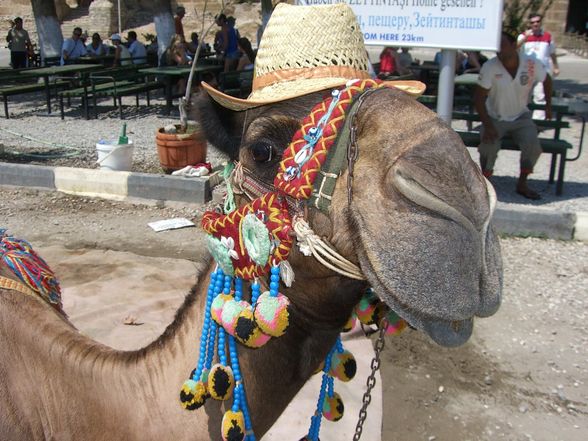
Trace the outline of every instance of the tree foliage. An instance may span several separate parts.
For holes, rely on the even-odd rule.
[[[507,0],[504,5],[503,18],[503,26],[515,29],[521,32],[525,30],[528,16],[531,13],[537,12],[544,16],[547,11],[551,6],[555,0]]]

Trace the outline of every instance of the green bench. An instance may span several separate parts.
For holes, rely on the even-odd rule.
[[[540,128],[547,130],[554,129],[554,133],[552,137],[546,137],[540,136],[539,139],[543,152],[552,155],[551,159],[549,179],[549,184],[554,182],[556,168],[558,168],[558,173],[556,187],[556,195],[562,195],[563,189],[566,162],[576,161],[580,156],[582,148],[585,125],[585,121],[583,121],[582,130],[577,155],[573,158],[568,158],[567,154],[574,146],[570,143],[560,138],[561,130],[570,128],[569,122],[562,120],[563,116],[568,115],[566,106],[552,106],[556,117],[554,120],[534,120],[535,124]],[[456,132],[461,138],[465,145],[469,147],[478,147],[480,143],[480,132],[471,130],[456,130]],[[452,119],[455,121],[460,120],[467,121],[468,123],[481,121],[479,115],[475,113],[465,112],[452,112]],[[520,147],[509,137],[504,137],[501,142],[501,148],[507,150],[520,150]],[[545,106],[530,105],[529,107],[535,109],[540,109]]]
[[[60,102],[61,118],[64,119],[64,99],[71,100],[71,98],[81,98],[84,109],[84,117],[89,120],[89,101],[92,100],[95,114],[97,111],[97,100],[100,98],[113,98],[115,107],[119,109],[120,118],[123,119],[122,97],[135,95],[137,106],[139,106],[139,95],[145,93],[148,107],[150,103],[149,91],[161,89],[165,86],[161,82],[155,81],[148,81],[144,74],[139,73],[138,70],[143,65],[131,65],[92,73],[89,78],[89,82],[78,87],[60,92],[59,95]]]
[[[33,83],[29,81],[28,83],[22,83],[22,78],[14,78],[14,83],[10,85],[6,77],[2,81],[3,85],[0,88],[0,96],[3,98],[5,115],[6,119],[9,119],[8,102],[8,98],[12,96],[34,93],[46,90],[45,89],[45,84],[36,82]],[[50,85],[50,88],[57,90],[69,87],[69,81],[56,81]]]

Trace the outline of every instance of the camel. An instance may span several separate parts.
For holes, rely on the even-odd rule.
[[[424,332],[440,345],[455,346],[465,343],[472,333],[474,318],[494,315],[500,304],[502,277],[499,243],[490,221],[493,203],[486,182],[458,136],[432,112],[398,89],[385,88],[366,96],[355,120],[359,154],[353,165],[353,180],[348,181],[348,168],[337,181],[328,212],[307,206],[306,218],[314,232],[360,269],[366,280],[353,279],[334,272],[293,247],[288,260],[296,275],[291,287],[279,287],[292,303],[291,323],[286,333],[258,349],[240,348],[240,360],[255,436],[261,438],[326,356],[365,289],[370,285],[382,300],[413,327]],[[98,343],[78,332],[73,325],[38,298],[0,288],[0,440],[217,440],[223,411],[221,402],[209,399],[201,409],[192,412],[180,408],[179,391],[198,357],[198,346],[208,279],[215,263],[211,261],[163,334],[149,345],[136,351],[118,351]],[[205,92],[197,95],[195,118],[200,121],[209,142],[236,159],[261,182],[272,183],[282,153],[308,110],[323,99],[323,91],[241,112],[232,112],[219,106]],[[249,201],[246,194],[236,194],[238,206]]]

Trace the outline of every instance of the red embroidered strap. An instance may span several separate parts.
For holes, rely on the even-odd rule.
[[[270,266],[275,265],[282,261],[287,259],[294,239],[290,238],[291,222],[286,202],[275,193],[267,193],[261,197],[226,215],[210,211],[205,213],[202,220],[203,229],[217,239],[226,238],[233,238],[237,258],[232,260],[235,276],[250,280],[269,271]],[[254,214],[263,221],[269,232],[273,247],[268,263],[264,268],[252,261],[244,245],[241,224],[244,217],[249,214]]]
[[[295,134],[292,141],[284,152],[274,183],[275,187],[288,195],[297,199],[307,199],[311,196],[315,179],[325,161],[330,148],[336,140],[339,130],[343,126],[348,108],[355,96],[364,90],[369,88],[386,86],[388,85],[379,80],[368,79],[357,82],[341,91],[336,105],[323,127],[322,137],[318,141],[312,150],[310,158],[300,166],[300,158],[296,157],[308,144],[308,138],[316,128],[320,119],[326,115],[334,98],[330,97],[314,107],[311,112],[303,121],[301,127]],[[297,174],[291,171],[297,169]]]

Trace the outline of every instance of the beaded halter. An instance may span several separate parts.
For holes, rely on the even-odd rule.
[[[226,441],[255,441],[238,359],[237,341],[251,348],[261,347],[271,339],[283,335],[288,328],[291,304],[288,298],[279,292],[280,280],[288,287],[292,283],[291,269],[287,261],[292,245],[292,236],[302,230],[296,225],[307,225],[299,213],[292,219],[289,206],[298,205],[292,201],[316,200],[329,201],[332,194],[323,191],[325,177],[336,180],[339,170],[329,176],[320,170],[331,157],[332,147],[337,139],[348,139],[340,133],[354,100],[368,90],[388,86],[385,82],[374,80],[350,81],[343,90],[334,90],[328,98],[316,105],[304,120],[284,153],[271,189],[265,184],[254,183],[251,188],[265,188],[258,197],[240,208],[224,214],[209,211],[203,215],[202,225],[207,234],[207,245],[218,266],[211,276],[206,302],[198,363],[181,389],[180,400],[184,409],[193,410],[202,406],[209,397],[219,400],[233,399],[232,407],[224,414],[222,422],[222,439]],[[334,389],[334,377],[347,382],[354,376],[356,368],[355,360],[338,339],[326,358],[322,368],[323,378],[317,406],[306,440],[318,441],[322,415],[333,422],[342,418],[344,405]],[[377,324],[386,316],[389,323],[388,333],[399,333],[407,324],[392,312],[369,290],[355,310],[355,314],[364,324]],[[262,292],[258,278],[270,273],[269,291]],[[243,297],[243,281],[251,282],[250,304]],[[364,279],[356,267],[356,271],[345,274],[355,278]],[[322,172],[320,189],[316,189],[315,181]],[[354,321],[352,316],[349,326],[350,330]],[[354,265],[340,256],[348,265]],[[323,210],[325,205],[315,205]]]

